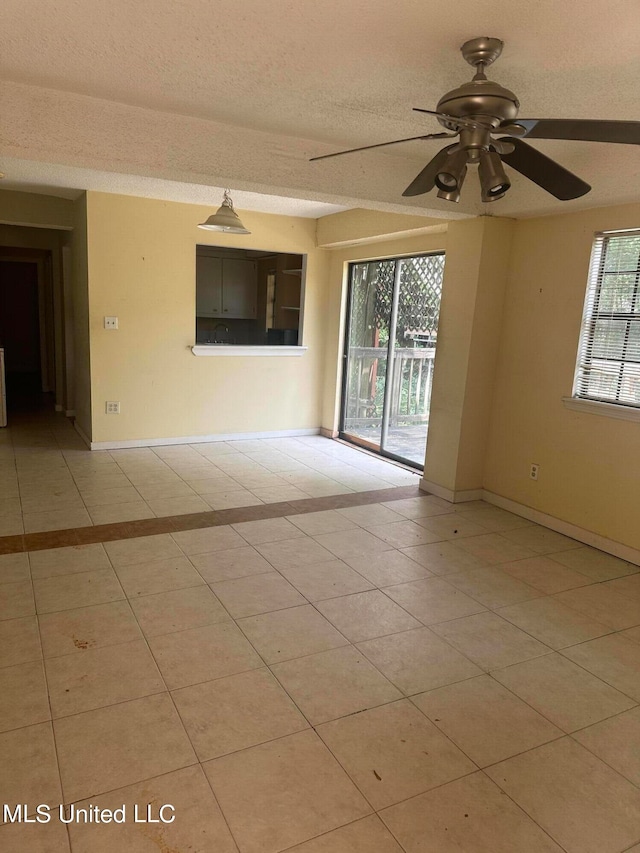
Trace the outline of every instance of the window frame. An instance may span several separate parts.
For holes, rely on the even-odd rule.
[[[640,420],[640,390],[634,400],[623,390],[625,365],[640,365],[640,356],[636,347],[635,358],[629,358],[629,345],[632,329],[640,330],[640,253],[634,270],[606,270],[607,252],[611,240],[627,237],[640,239],[640,228],[598,232],[594,235],[577,354],[571,398],[563,398],[566,407],[631,420]],[[633,276],[633,289],[631,295],[631,310],[625,311],[603,310],[600,303],[605,277],[609,274]],[[608,355],[594,355],[598,322],[604,320],[626,323],[619,357]],[[590,374],[595,361],[609,361],[618,366],[618,374],[614,396],[606,396],[590,385]],[[637,382],[640,387],[640,375]]]

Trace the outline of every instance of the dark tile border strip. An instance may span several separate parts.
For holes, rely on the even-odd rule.
[[[101,542],[211,527],[261,519],[278,518],[283,516],[372,504],[386,501],[425,496],[429,493],[420,490],[418,486],[401,486],[391,488],[305,499],[288,502],[266,504],[184,515],[179,515],[117,523],[0,537],[0,555],[10,554]]]

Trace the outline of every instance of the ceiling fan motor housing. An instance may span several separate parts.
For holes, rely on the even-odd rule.
[[[475,79],[460,86],[445,94],[438,103],[437,111],[456,118],[477,118],[489,127],[497,128],[502,121],[513,121],[517,116],[520,104],[515,94],[499,84],[485,79]],[[438,121],[446,128],[453,131],[458,131],[460,126],[446,118],[438,117]]]

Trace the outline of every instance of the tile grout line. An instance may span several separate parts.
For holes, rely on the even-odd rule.
[[[33,598],[36,621],[38,628],[38,636],[42,658],[42,664],[44,683],[47,696],[47,702],[49,709],[49,722],[55,756],[58,779],[60,789],[61,803],[58,805],[64,805],[64,795],[58,748],[51,703],[51,697],[49,687],[49,680],[44,657],[44,651],[40,621],[37,609],[30,559],[27,554],[28,559],[31,588]],[[68,825],[65,825],[66,834],[70,851],[71,849],[71,840]]]
[[[613,719],[631,711],[638,710],[638,705],[634,708],[628,709],[617,714],[599,721],[567,735],[580,747],[586,750],[598,760],[607,766],[611,770],[623,779],[631,784],[640,790],[640,783],[636,782],[611,765],[609,761],[595,753],[588,745],[582,743],[573,736],[577,733],[607,720]],[[637,840],[640,841],[640,835]]]
[[[483,768],[479,768],[477,772],[481,774],[489,783],[497,788],[501,794],[507,797],[517,810],[526,816],[532,823],[536,825],[543,834],[554,844],[561,850],[567,850],[531,815],[506,791],[501,787],[487,774]],[[403,804],[411,800],[415,800],[429,792],[424,792],[401,801]],[[386,822],[382,814],[378,814],[380,818],[391,833],[391,829]],[[474,774],[469,773],[462,779]],[[393,808],[396,806],[390,806],[385,809]],[[439,788],[444,787],[442,784]],[[444,783],[444,785],[452,783]],[[429,790],[437,790],[435,788]],[[458,780],[451,780],[454,782]],[[401,805],[399,803],[394,805]]]
[[[294,850],[302,844],[307,844],[310,842],[326,837],[335,832],[349,826],[353,826],[359,823],[376,818],[389,833],[396,842],[400,850],[406,853],[407,848],[398,841],[392,833],[381,820],[375,809],[371,814],[360,817],[334,828],[325,831],[311,837],[302,842],[295,842],[294,844],[282,849],[279,853],[287,853]]]

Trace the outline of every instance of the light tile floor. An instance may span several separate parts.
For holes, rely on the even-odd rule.
[[[39,412],[14,416],[10,427],[0,430],[0,536],[4,536],[122,522],[352,493],[419,483],[419,474],[341,443],[317,436],[207,443],[90,452],[68,420],[59,414]]]
[[[10,824],[0,825],[0,849],[9,853],[79,853],[177,851],[216,853],[616,853],[640,850],[640,569],[481,502],[457,505],[424,497],[109,542],[0,556],[0,803],[96,805],[105,808],[173,804],[177,813],[173,824]],[[348,463],[320,449],[320,440],[297,440],[283,449],[247,441],[243,447],[172,449],[171,468],[163,450],[107,455],[93,464],[82,451],[53,450],[51,470],[64,472],[85,496],[84,483],[112,477],[95,490],[139,488],[150,467],[178,486],[203,481],[206,465],[249,482],[245,467],[285,479],[282,464],[300,464],[319,475],[321,453],[334,474]],[[197,474],[177,456],[196,458]]]

